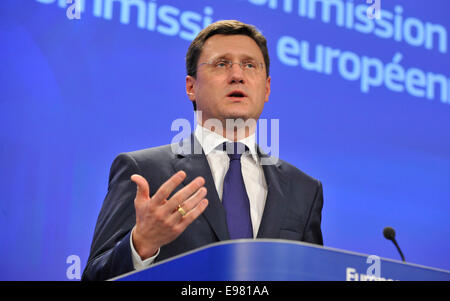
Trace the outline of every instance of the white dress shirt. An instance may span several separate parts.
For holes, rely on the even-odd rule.
[[[265,205],[267,193],[267,186],[262,167],[257,152],[255,135],[253,134],[239,141],[247,146],[248,150],[241,156],[241,165],[243,178],[250,204],[250,212],[253,230],[253,237],[257,236]],[[219,198],[222,200],[223,186],[224,179],[229,167],[229,157],[224,151],[217,147],[225,142],[232,142],[223,136],[202,127],[201,125],[197,125],[194,134],[202,147],[207,159]],[[138,270],[149,266],[159,254],[159,249],[155,256],[142,260],[134,248],[132,241],[132,235],[130,235],[130,241],[134,268]]]

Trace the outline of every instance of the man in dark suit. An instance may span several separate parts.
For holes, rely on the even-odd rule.
[[[320,225],[323,197],[322,184],[286,162],[266,156],[256,144],[255,137],[256,123],[270,94],[269,58],[265,38],[252,26],[236,21],[221,21],[212,24],[200,32],[191,44],[186,57],[186,92],[196,111],[201,113],[196,130],[189,138],[179,143],[122,154],[117,157],[111,167],[108,192],[98,218],[90,254],[83,276],[83,280],[102,280],[148,266],[155,262],[219,241],[241,238],[279,238],[323,244]]]

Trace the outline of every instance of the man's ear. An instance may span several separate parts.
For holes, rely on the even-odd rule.
[[[196,79],[193,77],[189,75],[187,76],[186,77],[186,92],[188,96],[188,97],[191,101],[195,101],[196,100],[195,93],[195,85]]]
[[[265,95],[265,102],[268,102],[269,101],[269,97],[271,90],[270,86],[271,82],[271,78],[269,75],[266,80]]]

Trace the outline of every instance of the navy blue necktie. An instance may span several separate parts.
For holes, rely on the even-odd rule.
[[[248,238],[253,238],[252,224],[250,214],[250,206],[248,197],[243,179],[241,168],[241,162],[240,160],[245,146],[241,143],[228,143],[228,155],[230,159],[229,167],[224,180],[223,188],[222,203],[226,211],[227,223],[230,236],[231,239]]]

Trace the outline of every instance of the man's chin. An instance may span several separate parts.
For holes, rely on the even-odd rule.
[[[227,114],[223,120],[225,121],[225,126],[244,127],[251,127],[256,126],[258,119],[248,114],[236,113],[234,114]]]
[[[224,110],[216,111],[215,114],[208,114],[207,116],[203,115],[202,117],[204,121],[209,120],[209,123],[214,123],[214,121],[219,121],[224,127],[228,123],[233,124],[233,123],[237,125],[240,121],[248,124],[255,122],[256,124],[259,116],[254,116],[255,114],[241,108],[226,108],[229,110]]]
[[[246,120],[250,118],[248,114],[241,112],[227,112],[227,114],[224,114],[225,118],[224,119],[226,120],[231,119],[229,120],[234,120],[241,119]]]
[[[225,122],[232,123],[245,122],[245,123],[249,122],[253,122],[253,121],[257,122],[257,119],[253,118],[247,114],[237,113],[235,114],[230,114],[226,115],[223,119]]]

